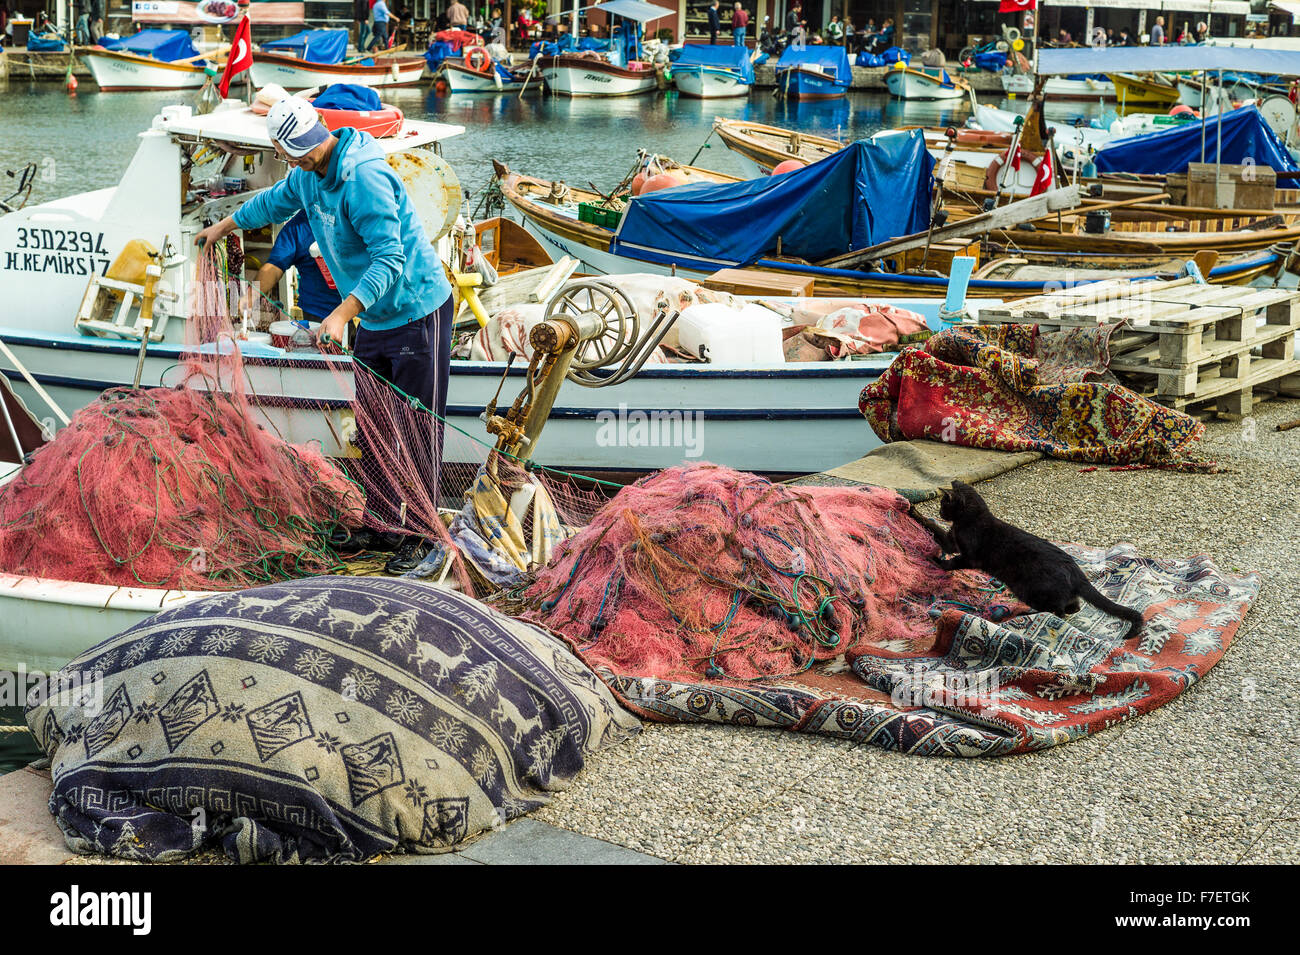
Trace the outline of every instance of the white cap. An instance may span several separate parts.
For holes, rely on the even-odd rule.
[[[314,107],[305,100],[297,97],[290,97],[275,103],[267,114],[267,127],[270,138],[281,146],[288,155],[295,158],[300,158],[325,141],[329,133]]]

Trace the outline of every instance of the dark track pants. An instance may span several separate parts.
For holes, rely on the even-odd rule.
[[[433,445],[407,449],[417,462],[432,459],[434,471],[428,478],[433,484],[435,495],[441,467],[444,431],[442,422],[446,415],[451,345],[454,316],[453,298],[449,297],[438,309],[426,316],[393,329],[381,331],[369,330],[363,326],[358,329],[353,351],[355,358],[372,371],[438,414],[429,435],[418,435],[413,440],[428,438]],[[387,506],[372,495],[372,514],[379,522],[400,526],[400,508]],[[377,446],[401,439],[402,435],[370,435],[362,433],[359,441],[364,454],[367,446]],[[371,472],[370,480],[381,483],[385,476]],[[400,499],[400,494],[392,494],[393,499]]]

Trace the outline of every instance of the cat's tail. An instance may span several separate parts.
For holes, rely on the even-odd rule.
[[[1141,611],[1117,603],[1109,599],[1099,591],[1089,582],[1085,581],[1079,594],[1091,604],[1106,613],[1130,621],[1131,625],[1124,639],[1129,640],[1136,638],[1143,632],[1144,618]]]

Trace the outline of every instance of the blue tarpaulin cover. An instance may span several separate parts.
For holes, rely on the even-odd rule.
[[[838,82],[847,83],[851,78],[851,67],[846,51],[842,46],[810,45],[800,49],[790,46],[782,54],[776,65],[775,69],[778,74],[794,66],[813,66],[820,67],[822,71],[832,75]]]
[[[190,34],[184,30],[144,29],[133,35],[119,39],[101,38],[100,45],[107,49],[126,52],[149,57],[168,62],[197,56],[199,52],[193,44]]]
[[[926,149],[921,131],[884,137],[880,142],[859,141],[808,167],[781,175],[722,185],[699,184],[665,189],[633,198],[612,242],[611,252],[648,261],[712,269],[748,265],[776,252],[778,236],[783,253],[815,262],[897,237],[922,231],[928,226],[934,161]]]
[[[434,40],[430,44],[424,56],[431,71],[436,70],[444,60],[455,55],[454,50],[449,42]]]
[[[304,30],[291,36],[262,43],[260,48],[264,51],[291,55],[310,62],[330,65],[342,62],[345,57],[348,43],[348,30],[341,29],[320,29]]]
[[[40,35],[29,33],[26,49],[33,52],[60,52],[64,50],[64,41],[56,35]]]
[[[695,66],[708,66],[737,72],[748,83],[754,83],[754,73],[749,57],[749,51],[746,47],[733,45],[723,45],[691,44],[682,48],[679,55],[673,59],[673,69]]]
[[[380,110],[383,106],[378,93],[372,88],[357,84],[330,84],[313,101],[314,106],[321,109],[334,109],[368,111]]]
[[[1218,116],[1205,120],[1205,152],[1202,160],[1202,121],[1187,122],[1173,128],[1112,142],[1097,152],[1095,161],[1098,172],[1121,172],[1143,174],[1184,173],[1191,162],[1214,162],[1218,140]],[[1220,154],[1224,163],[1241,164],[1248,160],[1283,173],[1300,169],[1286,148],[1254,106],[1246,106],[1224,113],[1222,119],[1222,143]]]

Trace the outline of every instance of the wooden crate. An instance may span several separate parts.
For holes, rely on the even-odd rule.
[[[1180,410],[1214,400],[1219,414],[1248,415],[1253,403],[1253,388],[1268,385],[1278,389],[1300,372],[1300,362],[1294,359],[1294,337],[1300,326],[1300,293],[1289,290],[1203,285],[1186,280],[1130,284],[1111,282],[1056,292],[980,312],[980,322],[1011,322],[1037,324],[1044,331],[1123,324],[1111,338],[1111,370],[1140,393]]]
[[[1258,164],[1242,165],[1224,164],[1218,167],[1213,163],[1189,163],[1187,175],[1187,205],[1209,208],[1230,209],[1273,209],[1276,195],[1276,172],[1270,167]],[[1218,184],[1217,197],[1215,186],[1217,169]]]

